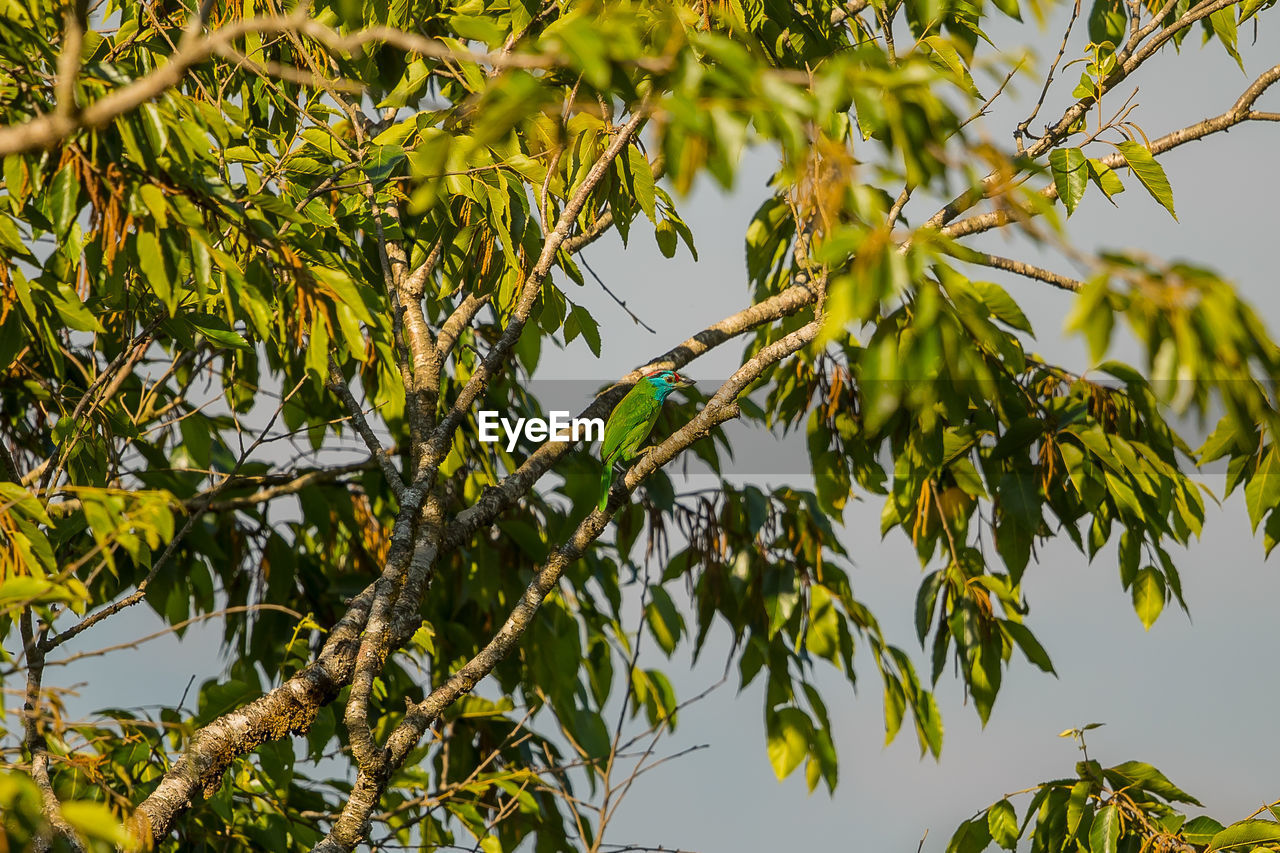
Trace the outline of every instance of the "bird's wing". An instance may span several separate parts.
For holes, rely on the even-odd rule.
[[[629,458],[651,430],[662,404],[650,396],[638,385],[616,407],[607,422],[602,447],[601,458],[608,465]]]

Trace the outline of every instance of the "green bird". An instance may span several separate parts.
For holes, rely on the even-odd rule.
[[[635,385],[613,410],[606,424],[601,452],[603,464],[599,510],[605,509],[613,482],[617,463],[630,461],[641,453],[640,447],[654,426],[666,398],[674,390],[695,384],[671,370],[660,370],[646,375]]]

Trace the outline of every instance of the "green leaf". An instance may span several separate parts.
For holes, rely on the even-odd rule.
[[[105,804],[86,801],[69,801],[61,804],[62,816],[81,834],[89,838],[101,840],[122,847],[128,847],[132,841],[131,837]]]
[[[591,21],[581,16],[566,16],[547,28],[544,38],[557,37],[573,62],[581,71],[586,81],[599,90],[608,87],[611,75],[611,70],[608,61],[608,48]]]
[[[1131,140],[1119,143],[1118,147],[1130,168],[1154,199],[1164,206],[1176,220],[1176,215],[1172,190],[1164,170],[1145,146]]]
[[[6,482],[0,482],[0,503],[7,504],[3,512],[19,511],[31,519],[46,525],[52,525],[53,523],[39,500],[27,489],[16,483]]]
[[[1280,824],[1270,821],[1255,819],[1249,819],[1232,824],[1214,836],[1206,849],[1206,853],[1211,853],[1218,850],[1229,850],[1267,843],[1280,841]]]
[[[906,697],[900,681],[887,670],[884,674],[884,710],[886,734],[885,745],[891,744],[900,730],[906,707]]]
[[[1018,21],[1022,21],[1018,0],[993,0],[995,6],[1004,14]]]
[[[56,293],[49,294],[52,303],[61,320],[70,328],[77,331],[103,332],[103,327],[98,320],[80,299],[74,288],[64,282],[60,282]]]
[[[53,180],[47,198],[48,217],[54,228],[55,235],[60,238],[66,235],[78,211],[78,202],[79,185],[73,165],[69,162],[58,171]]]
[[[1009,471],[1002,476],[997,487],[1000,508],[1003,515],[1015,521],[1024,530],[1033,534],[1038,530],[1041,520],[1041,499],[1032,474],[1024,471]]]
[[[1241,436],[1237,421],[1231,414],[1223,416],[1201,446],[1195,452],[1197,468],[1222,457],[1238,446]]]
[[[3,157],[3,177],[7,194],[21,202],[25,200],[30,190],[29,172],[27,164],[22,155],[10,154]]]
[[[1267,517],[1267,521],[1264,527],[1264,556],[1268,556],[1280,541],[1280,508],[1272,511]]]
[[[1049,158],[1055,184],[1059,196],[1063,201],[1069,216],[1073,213],[1083,195],[1088,183],[1089,175],[1085,156],[1079,148],[1059,149],[1051,151]]]
[[[631,176],[631,186],[635,199],[651,222],[656,223],[655,185],[650,164],[642,152],[633,145],[628,145],[627,150],[627,162]]]
[[[1126,6],[1122,0],[1094,0],[1088,23],[1089,36],[1092,43],[1098,45],[1109,42],[1114,46],[1120,45],[1125,35],[1128,22]]]
[[[650,631],[659,645],[668,656],[673,653],[684,630],[684,621],[666,591],[661,586],[652,586],[649,591],[651,599],[646,607],[645,614]]]
[[[338,303],[343,304],[350,308],[361,322],[372,325],[374,321],[361,295],[359,287],[345,271],[320,267],[313,267],[311,271],[315,278],[323,284],[335,298]]]
[[[1157,619],[1162,611],[1165,603],[1165,583],[1163,575],[1153,567],[1147,567],[1139,571],[1134,581],[1132,591],[1133,607],[1147,631]]]
[[[375,145],[369,149],[363,160],[362,167],[368,177],[376,188],[382,186],[399,172],[406,163],[406,153],[402,147],[389,145]]]
[[[1238,50],[1238,37],[1235,5],[1229,5],[1214,12],[1208,17],[1211,28],[1230,56],[1235,60],[1243,72],[1244,66]]]
[[[935,60],[934,64],[954,75],[962,89],[975,98],[982,98],[975,84],[968,68],[949,39],[943,36],[935,35],[928,35],[923,40],[932,51],[931,58]]]
[[[12,254],[30,258],[31,256],[27,248],[25,240],[13,220],[8,215],[0,214],[0,248]]]
[[[1105,194],[1108,199],[1112,199],[1116,195],[1124,191],[1125,187],[1114,170],[1100,160],[1091,158],[1088,161],[1089,179]]]
[[[1056,672],[1046,651],[1028,628],[1021,624],[1008,620],[1002,620],[1001,625],[1028,659],[1042,670],[1056,676]]]
[[[579,305],[574,305],[571,310],[569,319],[575,323],[578,331],[583,337],[592,353],[598,358],[601,354],[601,338],[599,328],[596,321],[585,308]],[[568,322],[566,322],[566,338],[568,338]]]
[[[1275,5],[1276,0],[1245,0],[1240,5],[1240,13],[1239,24],[1243,24],[1263,8],[1269,8]]]
[[[1213,818],[1206,816],[1200,816],[1190,820],[1181,827],[1180,834],[1189,843],[1197,845],[1208,845],[1216,835],[1224,829],[1223,825]]]
[[[987,812],[987,818],[988,826],[992,839],[1003,848],[1010,851],[1015,850],[1020,833],[1016,813],[1011,803],[1005,798],[990,807]]]
[[[187,315],[185,319],[209,341],[217,346],[249,350],[251,348],[247,340],[237,332],[229,328],[223,320],[215,316],[207,315]]]
[[[988,820],[982,814],[972,820],[962,823],[950,840],[946,849],[946,853],[980,853],[987,848],[992,839]]]
[[[1116,853],[1120,830],[1121,818],[1118,808],[1113,804],[1109,804],[1098,810],[1095,814],[1090,828],[1089,837],[1091,853]]]
[[[664,257],[669,258],[674,257],[677,244],[677,233],[675,225],[668,218],[658,223],[655,229],[655,238],[659,248]]]
[[[16,602],[22,602],[42,600],[47,596],[52,595],[57,588],[49,579],[23,575],[10,578],[0,583],[0,605],[5,605]]]
[[[1030,322],[1018,304],[1003,287],[992,282],[980,281],[971,281],[969,285],[994,317],[1012,328],[1034,335],[1034,331]]]
[[[922,581],[917,596],[915,615],[916,628],[919,642],[923,644],[933,620],[933,616],[938,595],[946,579],[944,573],[940,570],[935,570]]]
[[[1081,290],[1066,319],[1066,330],[1081,332],[1088,341],[1091,359],[1098,361],[1102,359],[1108,348],[1115,321],[1115,312],[1110,300],[1110,294],[1106,278],[1099,276],[1090,279]]]
[[[177,295],[170,279],[160,243],[155,234],[149,231],[140,231],[137,236],[137,250],[139,265],[147,281],[158,298],[165,306],[169,314],[173,314],[177,304]]]
[[[140,197],[146,207],[160,227],[164,228],[168,226],[168,214],[169,206],[163,191],[157,185],[148,183],[143,185],[139,190]]]
[[[1086,780],[1080,780],[1072,786],[1066,807],[1066,827],[1068,835],[1074,835],[1081,822],[1089,797],[1093,790],[1093,782]]]
[[[1245,488],[1245,501],[1252,528],[1255,532],[1264,514],[1275,508],[1280,500],[1280,453],[1274,444],[1268,450],[1260,463],[1252,474]]]
[[[791,774],[798,766],[808,752],[810,736],[813,730],[812,723],[806,714],[798,708],[785,707],[770,716],[767,721],[767,753],[776,776],[781,781]]]
[[[764,579],[764,593],[766,610],[769,616],[769,636],[773,637],[790,618],[799,600],[796,574],[790,567],[769,566]]]
[[[633,677],[633,687],[637,702],[643,702],[650,725],[657,726],[660,722],[674,728],[676,722],[677,701],[674,689],[666,675],[655,669],[637,669]]]
[[[1199,800],[1176,786],[1160,771],[1153,766],[1144,762],[1130,760],[1106,769],[1104,773],[1116,788],[1136,785],[1147,792],[1153,793],[1171,802],[1180,802],[1198,806],[1203,805]]]

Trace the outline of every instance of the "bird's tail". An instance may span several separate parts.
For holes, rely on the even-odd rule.
[[[605,510],[612,484],[614,480],[614,465],[607,461],[604,463],[601,478],[601,484],[600,497],[598,507],[601,511]]]

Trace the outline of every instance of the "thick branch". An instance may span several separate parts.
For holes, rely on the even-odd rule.
[[[373,598],[372,586],[353,601],[345,615],[331,631],[318,658],[286,682],[244,707],[219,717],[196,732],[182,754],[165,775],[156,790],[137,807],[129,826],[137,837],[158,843],[168,835],[177,816],[191,807],[197,796],[211,796],[222,783],[222,774],[235,758],[252,751],[262,744],[308,731],[319,709],[333,700],[352,675],[360,629]]]
[[[489,295],[479,296],[469,293],[444,322],[437,337],[436,347],[441,364],[451,351],[464,330],[469,326],[478,313],[489,300]]]
[[[344,718],[352,751],[362,775],[383,778],[386,754],[376,745],[368,719],[368,704],[374,681],[394,644],[389,635],[394,625],[403,622],[392,614],[418,608],[417,600],[401,600],[411,585],[416,595],[424,591],[437,553],[436,546],[442,533],[438,511],[435,524],[426,524],[419,530],[412,517],[399,521],[418,531],[414,536],[412,582],[388,569],[378,581],[374,602],[361,641]],[[504,365],[534,307],[561,244],[573,228],[586,200],[630,141],[645,118],[645,111],[639,108],[592,167],[562,213],[554,230],[548,234],[537,263],[523,284],[516,310],[499,340],[478,367],[426,447],[418,443],[419,429],[414,433],[415,487],[426,490],[430,475],[451,447],[453,433],[477,394]],[[420,299],[403,302],[405,329],[414,362],[412,384],[406,390],[423,404],[423,384],[429,385],[439,376],[439,357],[422,316]],[[396,274],[397,296],[402,278]]]
[[[834,26],[838,25],[848,19],[855,16],[865,9],[870,5],[869,0],[851,0],[851,2],[847,2],[842,5],[834,7],[830,14],[830,24]]]
[[[85,25],[85,3],[77,2],[65,11],[64,16],[65,25],[62,45],[57,64],[58,74],[55,88],[56,94],[56,110],[58,114],[70,117],[76,113],[75,88],[80,68],[80,55],[82,50]]]

